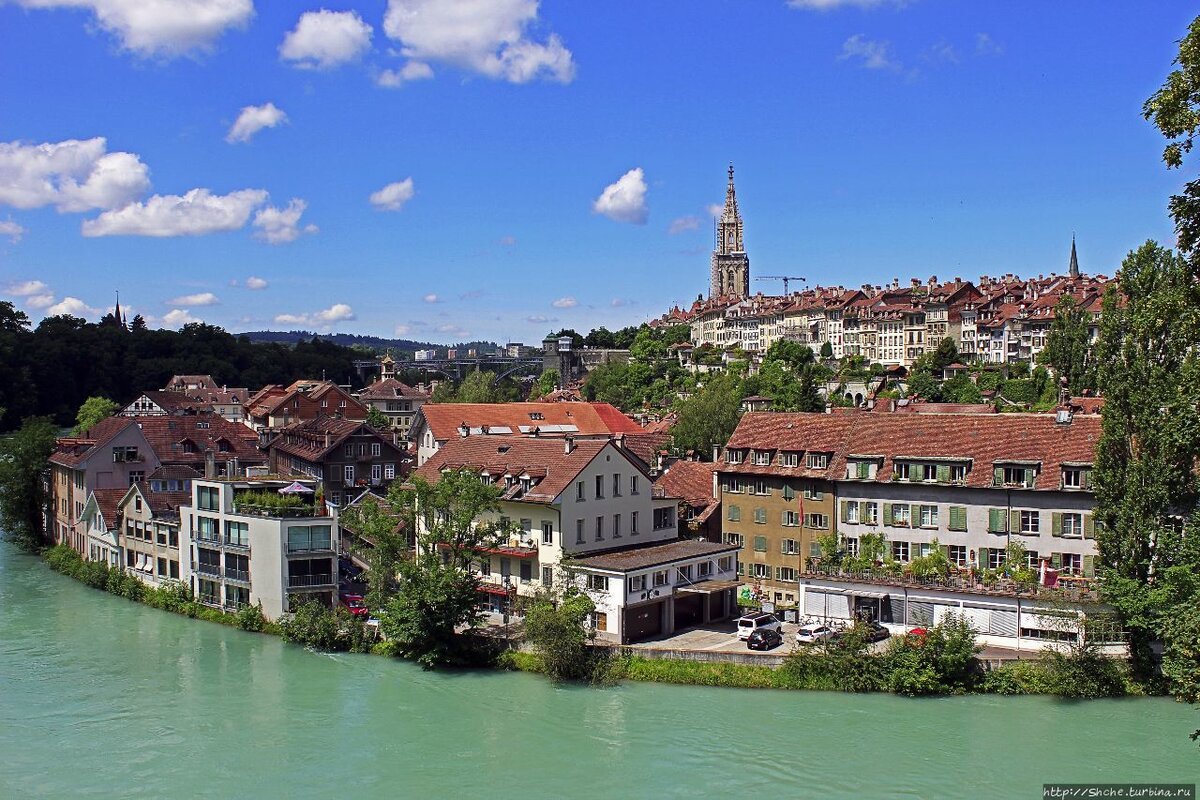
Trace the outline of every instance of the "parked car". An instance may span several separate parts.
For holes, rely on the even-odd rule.
[[[782,630],[782,623],[774,615],[766,613],[744,615],[736,620],[736,634],[739,639],[746,640],[755,631],[761,629],[767,629]]]
[[[362,596],[355,594],[342,594],[340,597],[342,604],[347,607],[351,614],[358,616],[369,616],[369,611]]]
[[[811,644],[819,642],[834,636],[835,630],[829,625],[822,623],[812,623],[801,626],[796,633],[796,642],[803,644]]]
[[[783,635],[780,630],[772,628],[758,628],[752,632],[746,641],[748,649],[755,650],[769,650],[775,648],[783,643]]]
[[[878,622],[871,621],[871,622],[864,623],[869,629],[867,638],[869,642],[878,642],[888,639],[891,635],[889,630]]]

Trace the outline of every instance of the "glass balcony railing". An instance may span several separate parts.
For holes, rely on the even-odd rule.
[[[333,574],[312,574],[310,575],[289,575],[288,582],[289,588],[303,588],[332,585],[334,582]]]

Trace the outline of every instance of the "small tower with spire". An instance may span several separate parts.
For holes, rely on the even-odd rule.
[[[743,235],[743,222],[738,207],[734,183],[734,166],[730,164],[728,170],[728,181],[725,202],[721,215],[715,222],[715,246],[711,260],[710,283],[710,298],[727,296],[742,298],[749,295],[749,260],[745,250]]]
[[[1080,272],[1076,249],[1075,236],[1073,232],[1069,266],[1069,276],[1073,279],[1078,279],[1080,276]]]

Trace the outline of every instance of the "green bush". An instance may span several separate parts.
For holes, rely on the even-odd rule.
[[[913,696],[940,694],[961,694],[972,690],[978,685],[981,675],[981,668],[976,656],[982,648],[975,643],[975,631],[967,619],[951,614],[946,620],[928,629],[923,636],[908,635],[892,638],[884,658],[887,675],[886,685],[892,692]]]
[[[1081,647],[1062,652],[1048,649],[1043,651],[1039,660],[1044,673],[1046,691],[1064,698],[1083,699],[1124,696],[1128,693],[1126,683],[1127,668],[1119,661],[1102,655],[1090,648]]]
[[[287,641],[322,651],[345,652],[369,652],[372,643],[361,618],[352,614],[342,606],[333,611],[317,602],[310,602],[301,605],[289,616],[279,623],[280,635]]]
[[[1030,695],[1050,693],[1047,684],[1045,667],[1037,660],[1018,660],[1005,663],[986,672],[978,686],[981,693],[1004,695]]]
[[[266,625],[266,620],[263,614],[261,603],[252,606],[248,605],[239,610],[236,614],[236,623],[239,628],[246,631],[261,632]]]

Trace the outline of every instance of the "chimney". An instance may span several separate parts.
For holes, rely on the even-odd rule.
[[[720,460],[720,445],[714,445],[712,452],[712,459],[714,463]]]
[[[215,458],[213,451],[210,449],[206,449],[205,454],[205,464],[204,475],[206,479],[213,479],[217,476]]]
[[[575,447],[575,441],[573,436],[568,435],[564,439],[564,454],[570,455],[574,451]]]
[[[463,421],[458,428],[459,436],[466,439],[469,435],[470,431],[469,427],[465,421]]]

